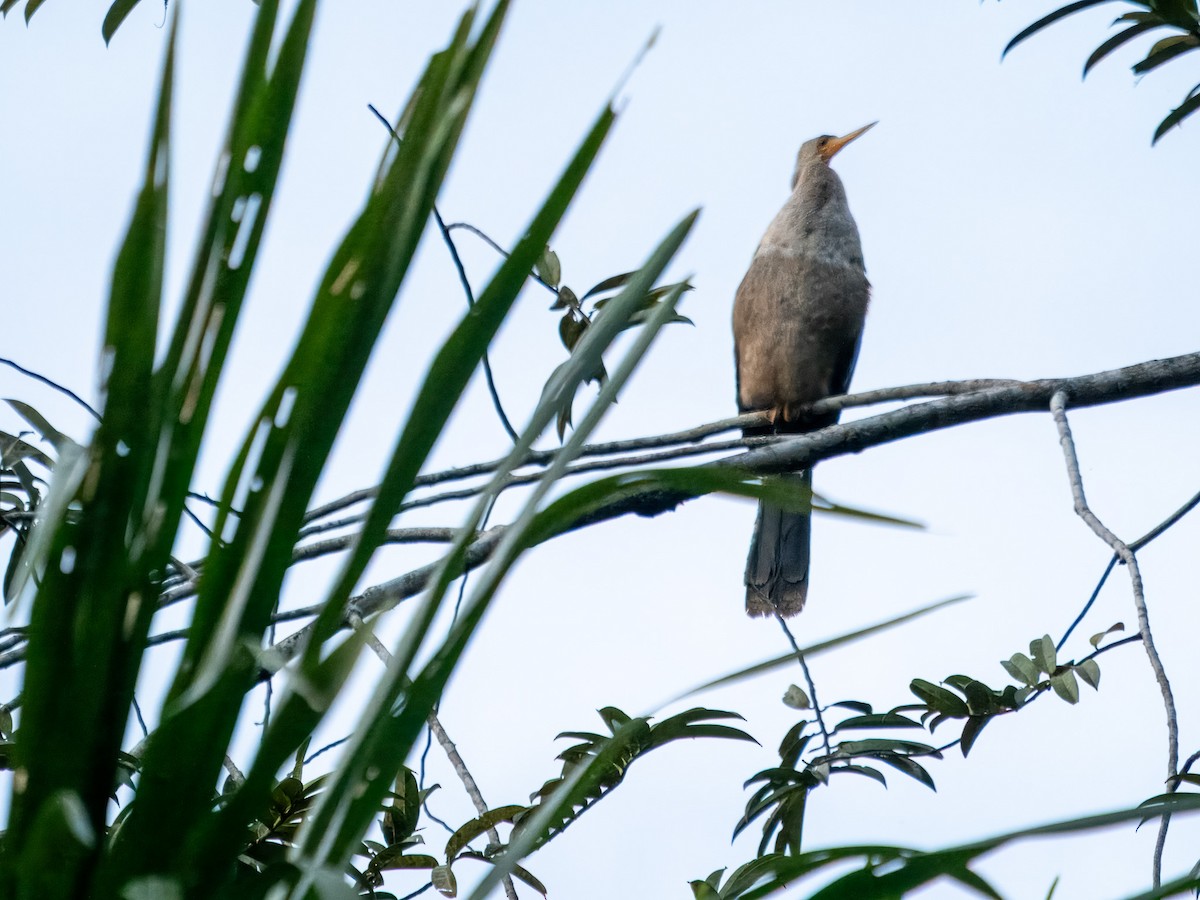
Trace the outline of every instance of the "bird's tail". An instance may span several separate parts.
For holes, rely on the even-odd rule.
[[[745,572],[746,610],[749,616],[767,616],[777,612],[784,617],[794,616],[802,610],[806,599],[808,584],[811,526],[811,510],[800,512],[786,510],[770,503],[760,502]],[[811,498],[811,469],[792,477],[807,488]]]

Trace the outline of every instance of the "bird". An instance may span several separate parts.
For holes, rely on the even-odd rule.
[[[873,122],[843,136],[822,135],[804,143],[797,154],[790,196],[767,228],[734,298],[733,322],[737,402],[740,413],[766,411],[768,424],[743,429],[744,436],[806,433],[837,423],[839,412],[815,414],[802,412],[803,406],[832,395],[846,394],[857,359],[870,296],[859,232],[848,205],[845,188],[830,163],[835,155],[878,123]],[[746,609],[748,616],[794,616],[804,608],[809,586],[811,510],[795,511],[761,500],[745,569]],[[811,495],[811,469],[790,477]]]

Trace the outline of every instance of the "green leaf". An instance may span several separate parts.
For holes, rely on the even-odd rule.
[[[15,412],[35,429],[41,437],[53,446],[60,452],[65,446],[74,445],[75,442],[52,426],[33,406],[12,398],[4,400]]]
[[[534,268],[536,273],[541,280],[551,287],[557,289],[561,279],[561,265],[557,254],[547,245],[536,263]]]
[[[925,768],[907,756],[900,754],[884,752],[877,755],[878,759],[925,785],[936,792],[936,787],[934,781]],[[936,756],[941,754],[930,754]]]
[[[1129,41],[1144,33],[1162,26],[1161,22],[1152,20],[1139,22],[1111,37],[1096,48],[1086,61],[1083,70],[1083,77],[1086,77],[1091,69],[1104,58]]]
[[[944,688],[922,679],[914,679],[910,684],[910,690],[932,709],[947,716],[959,718],[967,716],[969,712],[967,705],[958,695]]]
[[[26,0],[26,6],[24,12],[24,17],[27,26],[34,14],[46,0]]]
[[[1030,656],[1041,672],[1048,675],[1053,674],[1057,667],[1056,649],[1053,641],[1048,634],[1039,639],[1030,642]]]
[[[463,604],[459,618],[423,670],[413,676],[408,672],[453,578],[461,572],[462,557],[482,515],[505,484],[512,467],[520,461],[554,415],[563,396],[573,391],[620,332],[621,316],[616,316],[611,323],[595,323],[544,395],[530,422],[479,498],[457,540],[439,567],[428,592],[418,606],[385,674],[363,713],[363,722],[348,745],[329,791],[323,794],[303,834],[314,836],[297,848],[299,859],[313,852],[332,862],[344,860],[376,808],[385,784],[371,779],[386,760],[407,752],[420,733],[429,709],[435,704],[503,578],[538,530],[538,506],[580,448],[633,370],[661,323],[650,323],[638,333],[624,359],[532,493],[515,522],[507,528],[491,559]],[[694,222],[695,215],[687,217],[654,252],[638,278],[649,282],[658,276],[681,244]],[[541,229],[531,228],[510,259],[529,267],[548,235],[550,221],[540,216]],[[587,146],[570,169],[572,186],[578,185],[612,117],[607,110]],[[629,315],[637,286],[631,283],[624,304]],[[336,838],[322,833],[334,820],[339,824]],[[483,883],[504,876],[500,865]]]
[[[967,757],[981,731],[992,719],[988,716],[971,716],[965,721],[960,741],[960,746],[963,756]]]
[[[1038,668],[1034,661],[1024,654],[1019,652],[1013,654],[1008,661],[1001,661],[1002,666],[1010,676],[1028,686],[1035,686],[1040,680]]]
[[[1084,681],[1094,689],[1098,690],[1100,678],[1100,668],[1095,659],[1087,659],[1075,666],[1075,670]]]
[[[449,865],[443,865],[433,869],[431,873],[431,881],[435,889],[444,896],[451,897],[457,896],[457,885],[455,877]]]
[[[1076,12],[1098,5],[1109,0],[1077,0],[1062,7],[1039,19],[1021,31],[1009,41],[1002,52],[1002,58],[1015,47],[1034,34],[1042,30],[1057,21]]]
[[[1173,110],[1160,123],[1156,129],[1152,139],[1153,145],[1169,130],[1179,124],[1187,117],[1200,108],[1200,84],[1197,84],[1181,104]]]
[[[116,31],[140,0],[114,0],[109,9],[102,24],[102,34],[105,44],[109,44]]]
[[[930,604],[912,611],[836,637],[801,648],[807,660],[828,651],[888,630],[941,609],[973,598],[973,595],[960,595]],[[692,688],[661,704],[659,708],[714,688],[728,686],[777,669],[796,665],[796,654],[790,652],[734,671]]]
[[[1079,687],[1073,669],[1064,669],[1050,677],[1050,684],[1055,693],[1070,704],[1076,704],[1079,699]]]
[[[803,710],[811,708],[811,703],[805,691],[795,684],[791,684],[787,689],[782,699],[783,704],[794,709]]]
[[[451,836],[445,848],[445,857],[450,864],[470,842],[501,823],[511,823],[514,817],[526,811],[528,807],[517,805],[509,805],[494,809],[466,823]]]
[[[539,892],[544,898],[547,894],[547,890],[542,882],[521,866],[513,865],[511,875]],[[466,852],[461,854],[460,858],[476,860],[491,865],[496,865],[495,859],[478,853]]]
[[[19,594],[25,579],[41,576],[30,617],[24,678],[25,700],[18,742],[24,786],[14,797],[5,852],[24,872],[20,893],[32,896],[67,896],[51,888],[49,882],[90,886],[99,854],[64,852],[51,874],[33,861],[59,855],[54,832],[34,827],[59,799],[59,813],[81,816],[93,835],[105,833],[111,792],[118,778],[118,757],[154,604],[156,571],[162,570],[173,531],[158,541],[163,513],[147,500],[156,441],[144,404],[151,387],[164,261],[175,30],[172,26],[165,57],[145,168],[129,226],[117,254],[105,319],[102,383],[106,413],[87,450],[80,450],[27,405],[14,402],[12,407],[57,446],[59,456],[49,501],[43,505],[12,589]],[[86,666],[63,666],[63,658],[89,661]],[[67,517],[67,508],[75,502],[79,511]]]
[[[931,746],[923,743],[890,738],[873,738],[856,741],[844,741],[839,744],[839,751],[844,755],[853,756],[885,752],[899,751],[905,753],[916,753],[927,754],[936,758],[940,758],[940,754]]]
[[[612,291],[625,286],[636,272],[626,272],[605,279],[595,285],[586,292],[581,299],[581,302],[586,300],[600,293]]]
[[[1156,43],[1145,58],[1132,67],[1133,72],[1138,75],[1146,73],[1187,52],[1200,48],[1200,38],[1192,34],[1185,34],[1164,38]]]
[[[918,728],[922,727],[919,723],[907,717],[893,713],[883,713],[857,716],[846,719],[838,723],[836,730],[879,728]]]
[[[136,383],[128,391],[132,398],[119,405],[112,384],[102,429],[110,426],[114,409],[127,409],[136,426],[153,431],[146,481],[157,489],[157,496],[135,500],[159,518],[153,552],[163,558],[145,563],[152,571],[162,569],[174,538],[199,450],[199,444],[256,254],[278,173],[312,23],[314,0],[301,0],[278,48],[270,47],[278,3],[264,0],[257,16],[227,141],[193,275],[169,349],[149,385]],[[248,585],[244,579],[238,591],[222,590],[215,596],[202,588],[185,653],[184,670],[207,678],[219,669],[219,690],[202,710],[192,709],[177,721],[178,706],[168,709],[147,752],[139,786],[138,801],[119,833],[103,870],[101,894],[147,871],[168,871],[195,847],[178,842],[165,851],[156,838],[166,831],[186,834],[211,812],[211,794],[245,690],[253,683],[254,661],[245,653],[239,618]],[[239,568],[244,547],[232,542],[210,557],[203,584],[216,588],[229,574],[221,565]],[[276,564],[291,552],[291,539],[283,526],[273,535],[277,551],[265,554]],[[218,656],[232,644],[239,664],[226,668],[201,662],[210,649]],[[124,335],[135,321],[139,333],[154,335],[157,322],[145,314],[122,323]],[[110,370],[124,383],[135,369],[114,359]],[[232,487],[218,516],[219,532],[225,537]],[[192,764],[191,779],[176,778],[178,759],[186,756]],[[172,686],[171,701],[178,702],[190,685],[184,676]],[[131,255],[127,271],[147,278],[148,268]],[[153,181],[165,180],[166,163],[150,168]],[[274,600],[258,598],[264,624]],[[133,242],[130,253],[144,255],[149,250]],[[288,501],[303,504],[307,495],[299,491]],[[129,292],[115,289],[113,294],[127,304]],[[155,604],[145,604],[146,628]],[[163,141],[156,141],[156,152],[166,151]],[[141,622],[130,631],[142,633]],[[261,629],[250,638],[257,644]],[[216,633],[223,638],[209,646]],[[211,866],[204,874],[216,877]]]
[[[1118,622],[1104,631],[1095,634],[1089,639],[1089,643],[1097,650],[1104,639],[1112,634],[1124,632],[1125,628],[1124,623]]]
[[[837,772],[845,772],[862,775],[878,782],[886,788],[888,783],[882,773],[872,767],[861,765],[846,765],[834,767],[832,771]]]

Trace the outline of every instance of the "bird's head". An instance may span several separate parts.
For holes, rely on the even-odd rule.
[[[829,135],[823,135],[812,139],[804,143],[801,147],[798,155],[796,169],[797,177],[801,170],[807,166],[817,162],[828,164],[833,157],[842,149],[872,128],[878,122],[873,122],[841,137]]]

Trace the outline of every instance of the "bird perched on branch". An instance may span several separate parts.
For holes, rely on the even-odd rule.
[[[789,199],[771,222],[738,289],[733,311],[738,406],[741,412],[766,411],[771,424],[745,430],[746,435],[805,433],[836,423],[838,412],[808,416],[799,411],[804,404],[847,391],[858,353],[870,293],[858,230],[849,209],[843,184],[829,164],[835,154],[872,127],[875,122],[841,137],[823,136],[804,142],[798,155]],[[811,511],[790,511],[769,503],[760,503],[745,573],[747,614],[793,616],[804,607],[808,586]],[[793,477],[811,491],[811,470]]]

